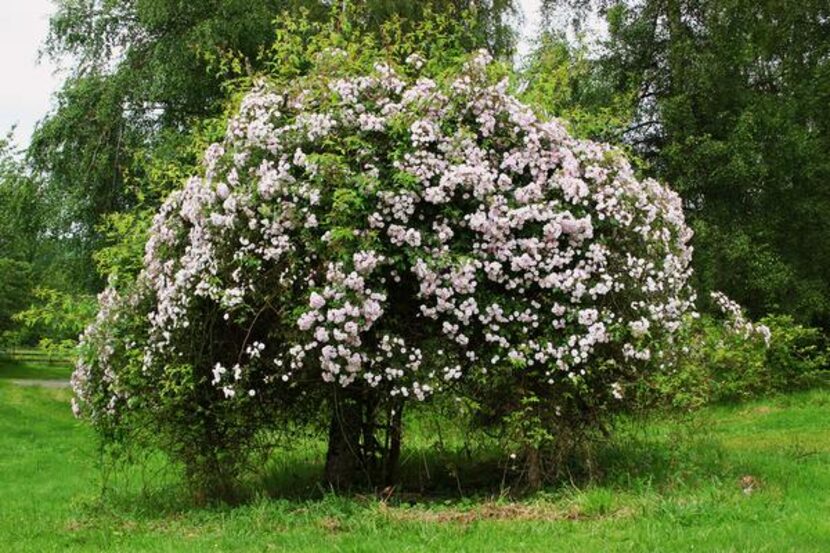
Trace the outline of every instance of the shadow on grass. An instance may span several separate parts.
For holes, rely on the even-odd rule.
[[[152,467],[123,466],[118,478],[112,479],[102,497],[87,504],[88,512],[120,517],[160,519],[185,513],[222,511],[266,502],[277,503],[290,512],[347,511],[375,506],[417,506],[429,509],[435,506],[462,509],[491,502],[525,497],[511,488],[521,477],[522,469],[518,461],[493,449],[470,452],[460,445],[452,448],[423,445],[405,450],[402,459],[399,484],[392,490],[358,490],[350,494],[336,495],[321,483],[325,443],[309,441],[301,446],[274,455],[244,479],[237,502],[201,505],[181,482],[178,469],[159,457],[151,461]],[[591,512],[603,513],[616,494],[670,493],[715,480],[734,479],[725,451],[700,422],[688,421],[656,424],[622,423],[609,439],[590,448],[587,454],[567,459],[561,478],[548,484],[538,497],[564,501],[581,493]]]

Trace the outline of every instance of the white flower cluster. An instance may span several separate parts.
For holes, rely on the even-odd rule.
[[[118,409],[125,405],[131,394],[129,387],[121,378],[124,360],[123,355],[126,351],[137,347],[131,335],[123,335],[120,331],[127,317],[127,311],[135,311],[139,309],[137,302],[140,298],[136,295],[122,296],[110,285],[98,297],[99,310],[94,321],[87,327],[80,337],[83,354],[78,357],[70,382],[74,394],[71,403],[73,413],[77,416],[85,414],[96,423],[101,423],[117,414]]]
[[[161,376],[172,358],[188,354],[183,338],[206,302],[220,311],[224,326],[245,328],[259,340],[253,350],[246,341],[236,366],[211,363],[214,386],[228,399],[255,395],[259,387],[289,383],[302,371],[315,371],[322,380],[348,386],[359,379],[394,395],[423,399],[443,386],[498,371],[527,371],[546,383],[586,381],[599,358],[604,369],[630,376],[640,364],[663,355],[661,349],[692,305],[693,295],[688,287],[691,232],[685,223],[679,196],[654,180],[639,180],[624,157],[609,146],[571,138],[558,122],[542,120],[507,92],[507,83],[487,80],[489,56],[482,51],[451,82],[437,82],[424,76],[409,79],[382,64],[369,75],[302,81],[296,90],[276,90],[263,83],[250,92],[228,126],[225,142],[208,148],[204,177],[194,178],[169,198],[156,216],[147,247],[143,276],[154,298],[143,362],[148,378]],[[281,317],[281,329],[256,328],[256,316],[268,303]],[[601,386],[621,397],[617,374]],[[424,65],[419,57],[410,58],[410,68]]]
[[[709,295],[727,319],[729,327],[736,333],[745,338],[749,338],[755,336],[761,337],[768,347],[773,334],[768,326],[758,323],[754,323],[746,317],[740,305],[736,302],[732,300],[722,292],[716,291]]]

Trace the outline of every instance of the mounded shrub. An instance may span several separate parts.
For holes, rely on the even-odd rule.
[[[675,358],[665,370],[653,373],[639,388],[639,403],[646,407],[665,406],[672,409],[691,410],[712,403],[747,400],[777,393],[802,389],[819,384],[827,373],[828,357],[826,340],[820,330],[796,324],[789,316],[768,316],[756,323],[749,320],[739,306],[721,293],[713,293],[713,298],[723,317],[719,320],[710,315],[691,320],[682,328],[680,340],[682,347],[675,350]]]
[[[545,453],[558,450],[627,405],[627,388],[671,357],[672,338],[694,300],[688,285],[691,237],[677,194],[655,181],[637,179],[624,156],[612,147],[572,138],[558,121],[541,119],[509,93],[506,73],[483,51],[472,56],[457,70],[447,71],[413,53],[404,63],[356,56],[353,49],[320,51],[308,73],[289,82],[261,81],[242,99],[223,140],[205,151],[204,172],[169,197],[154,219],[142,271],[134,286],[104,292],[98,319],[83,335],[84,354],[73,377],[77,411],[107,436],[155,443],[185,463],[191,480],[209,493],[224,493],[262,434],[326,416],[329,440],[325,479],[336,487],[395,480],[402,436],[401,414],[408,401],[427,401],[437,393],[468,398],[481,425],[505,428],[527,461],[527,480],[536,487],[550,470]]]

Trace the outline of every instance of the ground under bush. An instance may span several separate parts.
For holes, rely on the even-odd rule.
[[[0,532],[5,550],[18,552],[77,551],[315,551],[335,549],[345,551],[639,551],[699,549],[709,551],[830,551],[830,508],[825,495],[830,486],[830,391],[816,390],[743,405],[709,408],[685,417],[622,425],[613,443],[597,452],[593,479],[580,476],[519,502],[498,495],[499,483],[475,481],[475,475],[491,474],[486,465],[475,471],[464,465],[465,480],[454,479],[452,461],[464,463],[462,450],[454,456],[427,449],[432,437],[420,435],[418,424],[410,428],[410,447],[403,452],[406,488],[385,499],[374,496],[337,497],[318,487],[320,454],[312,445],[299,447],[283,460],[273,460],[256,496],[239,506],[195,507],[162,462],[117,473],[107,481],[107,492],[101,496],[101,476],[95,465],[97,454],[91,431],[74,420],[69,410],[70,391],[12,384],[4,367],[0,372]],[[282,490],[280,495],[269,496],[269,490]]]

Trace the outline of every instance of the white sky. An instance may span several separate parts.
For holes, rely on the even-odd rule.
[[[51,104],[51,96],[62,81],[47,60],[37,64],[38,51],[48,31],[48,17],[52,10],[51,0],[0,0],[0,85],[0,133],[4,135],[13,125],[17,125],[15,136],[17,144],[22,146],[27,144],[35,123],[45,115]]]
[[[0,0],[0,76],[0,131],[3,136],[15,124],[15,138],[19,147],[27,146],[35,123],[44,117],[52,105],[52,95],[58,88],[62,80],[55,67],[47,58],[38,63],[38,51],[48,32],[48,18],[53,9],[51,0]],[[527,52],[528,41],[538,30],[538,16],[540,0],[519,0],[525,17],[522,28],[522,40],[519,46],[519,55]]]

